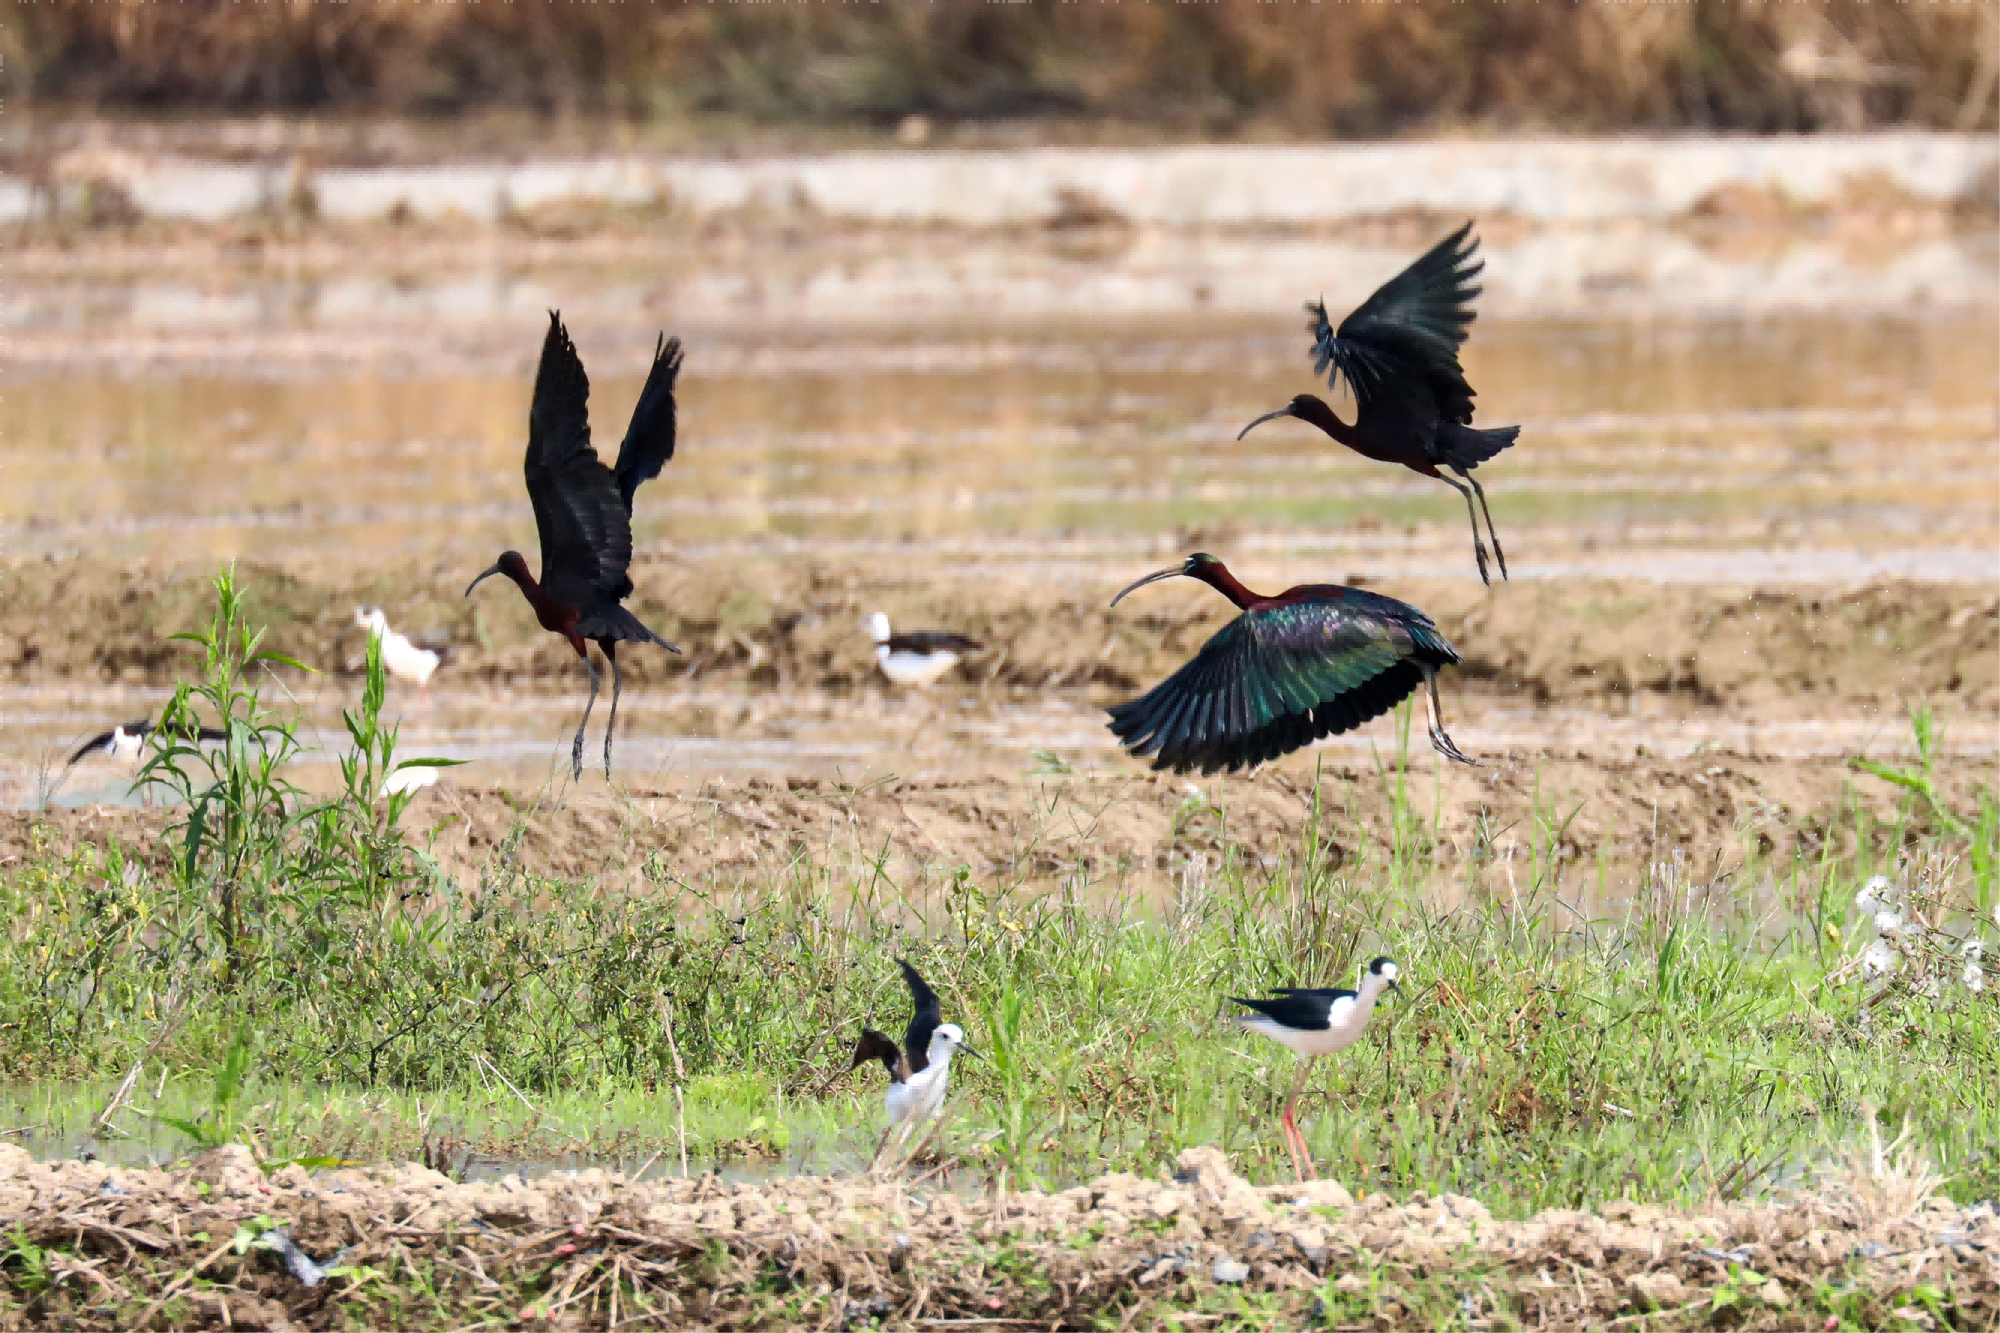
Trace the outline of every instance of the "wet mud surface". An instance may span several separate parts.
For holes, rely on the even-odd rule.
[[[1250,1306],[1284,1323],[1360,1328],[1426,1327],[1445,1315],[1553,1328],[1621,1321],[1651,1327],[1709,1327],[1724,1309],[1738,1327],[1819,1329],[1836,1292],[1850,1321],[1881,1327],[1921,1300],[1958,1327],[1984,1327],[2000,1316],[2000,1222],[1989,1203],[1967,1208],[1929,1195],[1923,1175],[1853,1170],[1797,1196],[1682,1213],[1623,1201],[1502,1221],[1470,1197],[1355,1197],[1334,1181],[1260,1188],[1233,1174],[1217,1149],[1188,1149],[1169,1178],[1111,1175],[1059,1193],[947,1190],[925,1180],[803,1177],[727,1186],[708,1177],[632,1184],[603,1171],[466,1185],[415,1164],[311,1173],[292,1165],[267,1176],[244,1148],[222,1148],[173,1173],[72,1162],[37,1164],[23,1150],[0,1145],[0,1214],[17,1246],[35,1246],[47,1280],[32,1290],[19,1263],[0,1269],[12,1327],[330,1328],[391,1323],[421,1274],[425,1322],[493,1320],[532,1327],[716,1327],[1085,1328],[1193,1309],[1223,1319]]]

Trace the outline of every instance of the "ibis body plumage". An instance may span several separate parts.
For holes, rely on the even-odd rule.
[[[1436,671],[1461,659],[1425,613],[1392,598],[1340,585],[1302,585],[1268,598],[1247,590],[1216,557],[1198,552],[1181,565],[1146,576],[1120,592],[1112,605],[1139,586],[1178,575],[1197,579],[1222,592],[1243,612],[1209,639],[1195,658],[1140,698],[1111,707],[1109,728],[1136,757],[1152,756],[1154,768],[1209,772],[1255,766],[1325,737],[1350,730],[1394,707],[1421,686],[1428,690],[1429,738],[1440,754],[1471,764],[1445,733],[1436,685]]]
[[[536,519],[542,559],[541,578],[535,579],[520,552],[508,550],[466,588],[467,596],[485,578],[500,573],[517,584],[543,628],[566,639],[587,668],[590,692],[572,747],[573,775],[580,777],[585,726],[600,685],[585,643],[596,642],[613,669],[613,699],[605,739],[605,773],[609,779],[617,705],[622,686],[616,654],[619,642],[654,643],[674,653],[681,651],[646,627],[621,603],[634,589],[628,572],[632,554],[631,505],[638,485],[656,476],[674,453],[676,429],[675,385],[682,361],[680,340],[662,338],[614,464],[608,468],[592,449],[588,416],[589,383],[580,359],[558,313],[552,311],[533,390],[524,476]]]
[[[1445,482],[1464,496],[1474,530],[1476,563],[1483,582],[1489,582],[1487,555],[1473,506],[1475,494],[1504,580],[1507,566],[1474,468],[1515,443],[1520,427],[1473,429],[1474,396],[1457,356],[1475,316],[1472,303],[1482,290],[1473,281],[1483,268],[1469,221],[1377,290],[1334,329],[1322,300],[1307,304],[1316,373],[1325,373],[1332,388],[1344,377],[1356,401],[1356,421],[1347,424],[1317,395],[1298,394],[1286,406],[1250,421],[1238,438],[1267,421],[1287,416],[1311,423],[1339,443],[1371,460],[1394,463]],[[1455,481],[1442,469],[1457,473],[1467,485]]]

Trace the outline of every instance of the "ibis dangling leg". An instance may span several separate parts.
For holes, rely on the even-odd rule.
[[[1487,549],[1482,539],[1472,490],[1439,471],[1438,477],[1459,492],[1466,503],[1474,537],[1476,565],[1483,584],[1490,586]],[[1490,531],[1491,526],[1489,517],[1488,526]]]
[[[1493,524],[1483,489],[1475,476],[1468,470],[1454,468],[1471,486],[1478,499],[1480,508],[1484,516],[1488,533],[1492,540],[1493,550],[1504,581],[1509,577],[1503,551]],[[1475,539],[1477,543],[1477,529],[1475,524]]]
[[[588,718],[599,692],[599,675],[589,656],[587,647],[579,650],[589,678],[589,691],[585,709],[574,737],[572,746],[573,778],[580,780],[583,748]]]
[[[616,640],[606,640],[601,645],[611,666],[614,683],[604,747],[604,763],[607,782],[611,779],[611,767],[612,745],[619,699],[622,687],[619,667],[616,657]]]
[[[1436,670],[1431,668],[1424,671],[1427,688],[1428,726],[1428,738],[1434,749],[1449,759],[1471,766],[1479,766],[1477,762],[1461,753],[1445,731],[1442,720],[1441,705],[1436,683]]]

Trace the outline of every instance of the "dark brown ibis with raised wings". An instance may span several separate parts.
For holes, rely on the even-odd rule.
[[[538,529],[542,563],[539,581],[518,551],[507,550],[466,588],[467,597],[488,576],[503,574],[519,587],[543,628],[564,638],[582,660],[589,676],[590,694],[572,746],[573,775],[580,778],[585,728],[599,690],[599,675],[585,644],[595,641],[613,670],[613,700],[603,748],[607,780],[621,683],[616,651],[620,642],[655,643],[673,653],[681,651],[641,623],[621,602],[634,590],[628,572],[632,554],[631,505],[638,485],[656,476],[674,453],[676,429],[675,385],[682,361],[680,341],[662,338],[613,467],[606,467],[592,448],[588,415],[589,379],[558,312],[551,313],[533,391],[524,474]]]
[[[1312,394],[1298,394],[1286,406],[1254,419],[1237,438],[1265,422],[1287,416],[1311,423],[1339,443],[1369,459],[1398,464],[1451,485],[1465,498],[1474,533],[1476,562],[1483,582],[1489,583],[1487,555],[1472,502],[1477,495],[1503,579],[1507,578],[1506,563],[1475,468],[1515,443],[1520,427],[1472,429],[1474,394],[1457,357],[1475,315],[1472,304],[1482,289],[1473,280],[1483,270],[1470,220],[1378,290],[1333,329],[1323,300],[1307,304],[1316,373],[1326,373],[1331,388],[1344,376],[1357,404],[1355,422],[1345,423],[1326,402]],[[1471,488],[1454,481],[1440,469],[1456,472]]]
[[[1461,659],[1424,612],[1386,596],[1339,585],[1301,585],[1269,598],[1250,591],[1215,556],[1197,552],[1182,564],[1143,577],[1119,592],[1112,605],[1140,586],[1180,575],[1206,583],[1230,599],[1242,612],[1207,641],[1195,658],[1139,699],[1111,707],[1109,728],[1135,757],[1154,756],[1153,768],[1210,773],[1258,765],[1330,735],[1349,731],[1390,710],[1421,686],[1428,687],[1429,739],[1439,754],[1472,765],[1445,733],[1436,684],[1436,671]]]

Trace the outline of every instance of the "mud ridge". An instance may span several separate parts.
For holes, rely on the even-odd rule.
[[[797,1177],[726,1187],[710,1177],[632,1183],[601,1171],[463,1185],[417,1164],[313,1174],[293,1165],[267,1175],[244,1147],[216,1149],[181,1171],[120,1170],[100,1163],[35,1163],[23,1149],[0,1145],[0,1214],[16,1247],[34,1246],[51,1280],[35,1289],[20,1263],[0,1269],[14,1327],[51,1327],[143,1311],[142,1325],[175,1298],[174,1327],[319,1328],[380,1324],[397,1286],[426,1271],[438,1311],[556,1327],[621,1326],[1089,1327],[1124,1313],[1264,1304],[1286,1321],[1378,1328],[1429,1322],[1430,1305],[1566,1327],[1655,1312],[1654,1327],[1707,1327],[1717,1288],[1731,1288],[1757,1328],[1819,1328],[1818,1293],[1837,1286],[1881,1320],[1919,1280],[1947,1294],[1954,1326],[1984,1326],[2000,1316],[2000,1220],[1989,1203],[1967,1208],[1927,1195],[1924,1178],[1858,1176],[1782,1202],[1722,1204],[1695,1214],[1615,1201],[1594,1212],[1564,1209],[1503,1221],[1466,1196],[1359,1197],[1333,1181],[1259,1188],[1233,1173],[1219,1149],[1187,1149],[1170,1178],[1111,1175],[1062,1192],[933,1193],[905,1180]]]
[[[1463,578],[1375,586],[1427,610],[1465,656],[1462,680],[1537,703],[1600,703],[1645,693],[1674,695],[1696,705],[1791,702],[1896,704],[1907,697],[1945,698],[1978,711],[2000,708],[2000,599],[1980,584],[1884,583],[1840,591],[1713,589],[1606,580],[1508,584],[1489,592]],[[1177,666],[1227,618],[1228,607],[1199,589],[1164,592],[1145,605],[1107,609],[1107,588],[1054,589],[1020,580],[955,584],[949,570],[893,575],[862,567],[764,561],[685,561],[654,551],[641,560],[632,608],[687,654],[630,653],[625,680],[636,687],[697,680],[796,690],[850,691],[877,684],[862,617],[880,608],[901,624],[945,627],[980,638],[989,650],[959,668],[958,684],[1020,695],[1077,690],[1100,702],[1150,683]],[[357,605],[385,605],[396,627],[444,646],[450,655],[439,682],[574,689],[575,658],[510,598],[464,599],[461,571],[399,569],[365,582],[339,582],[248,564],[238,568],[255,616],[271,627],[265,646],[326,672],[354,672],[364,644],[352,618]],[[213,599],[205,577],[82,561],[17,563],[0,593],[0,675],[17,683],[92,682],[166,687],[188,671],[190,651],[167,636],[202,624]]]
[[[497,868],[631,891],[658,892],[669,881],[764,893],[773,875],[804,863],[843,879],[888,871],[908,885],[947,880],[960,865],[985,880],[1039,889],[1065,883],[1151,894],[1219,875],[1230,857],[1251,877],[1299,864],[1310,826],[1319,854],[1334,871],[1387,859],[1398,845],[1468,892],[1510,893],[1549,883],[1562,893],[1626,892],[1647,864],[1676,856],[1716,892],[1760,892],[1741,872],[1761,854],[1781,865],[1794,855],[1851,854],[1864,836],[1877,844],[1924,831],[1922,815],[1900,824],[1901,791],[1836,759],[1762,759],[1716,752],[1673,759],[1606,761],[1587,756],[1519,755],[1472,770],[1422,761],[1409,773],[1406,804],[1398,806],[1392,781],[1370,768],[1326,762],[1312,772],[1274,771],[1195,784],[1149,771],[953,780],[883,780],[859,787],[823,780],[709,782],[692,791],[586,792],[559,797],[442,784],[421,795],[404,819],[415,840],[468,889]],[[0,859],[62,857],[115,840],[163,862],[172,852],[159,838],[170,811],[80,807],[0,814]],[[1989,775],[1973,763],[1940,772],[1939,797],[1952,809],[1973,811]]]

